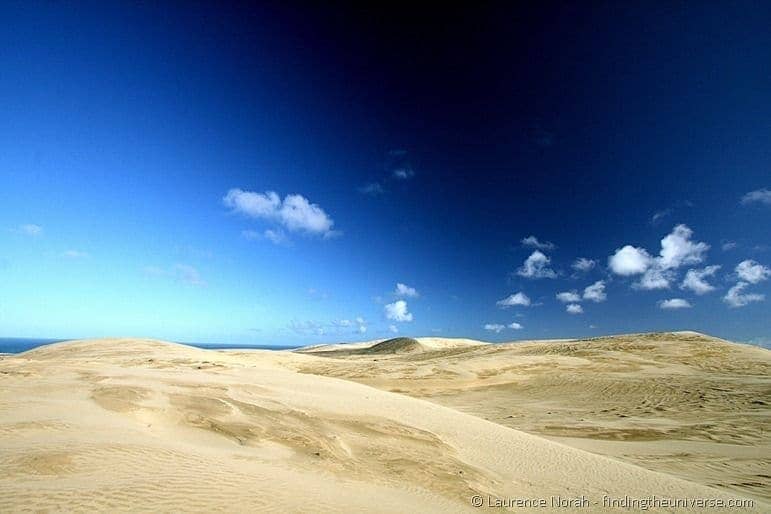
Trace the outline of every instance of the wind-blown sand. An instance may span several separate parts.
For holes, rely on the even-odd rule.
[[[769,351],[683,334],[662,339],[640,336],[583,342],[488,345],[473,341],[430,338],[309,349],[303,352],[214,351],[149,340],[119,339],[59,343],[0,360],[0,512],[16,511],[445,512],[473,511],[471,496],[502,498],[586,497],[593,502],[588,510],[619,512],[602,506],[602,497],[755,498],[755,507],[735,511],[768,512],[768,409],[769,391]],[[704,455],[720,445],[738,448],[721,454],[726,470],[716,484],[697,459],[684,458],[681,471],[663,445],[646,460],[636,448],[603,448],[608,444],[645,444],[666,439],[687,445],[688,455]],[[757,486],[727,484],[739,473],[746,479],[755,470]],[[537,511],[568,511],[549,507]]]

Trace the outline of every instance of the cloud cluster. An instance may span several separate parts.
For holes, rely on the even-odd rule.
[[[535,250],[524,262],[522,266],[516,270],[517,275],[527,278],[537,279],[540,278],[556,278],[557,276],[556,272],[549,268],[550,258],[539,250]]]
[[[771,269],[753,260],[746,260],[739,263],[735,268],[735,273],[739,280],[733,287],[731,287],[723,298],[723,301],[730,307],[734,308],[743,307],[751,303],[765,301],[765,295],[758,293],[748,293],[744,291],[753,284],[757,284],[768,279],[771,275]]]
[[[661,241],[661,248],[658,256],[654,257],[643,248],[626,245],[616,251],[608,260],[609,269],[615,274],[621,276],[630,276],[641,275],[640,279],[633,286],[639,289],[664,289],[669,288],[676,275],[675,270],[684,265],[701,263],[710,247],[707,243],[692,241],[693,231],[683,223],[674,227],[671,233],[664,237]]]
[[[582,307],[580,304],[572,303],[573,304],[568,304],[566,307],[566,312],[570,313],[571,314],[580,314],[584,312]]]
[[[515,330],[520,330],[524,328],[522,325],[516,322],[513,322],[508,325],[499,324],[495,323],[490,323],[483,325],[483,329],[497,333],[503,332],[502,331],[507,328]]]
[[[223,198],[223,204],[233,212],[257,219],[261,219],[276,223],[288,231],[305,233],[330,237],[337,234],[333,229],[334,222],[330,216],[319,206],[310,202],[300,194],[287,194],[282,201],[278,194],[272,191],[260,193],[233,188],[229,190]],[[280,232],[272,231],[275,235]]]
[[[346,333],[359,334],[365,334],[368,328],[366,320],[360,316],[353,319],[340,319],[325,323],[309,320],[304,321],[292,320],[287,324],[287,328],[299,335],[311,335],[320,336],[330,334],[342,334]]]

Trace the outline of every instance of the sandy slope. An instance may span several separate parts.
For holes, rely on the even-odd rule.
[[[370,370],[375,358],[396,370],[387,380],[397,380],[397,374],[414,376],[416,383],[458,377],[452,363],[460,351],[495,351],[487,346],[459,344],[445,350],[436,340],[418,352],[331,357],[314,354],[260,351],[210,351],[154,341],[122,339],[63,343],[0,359],[0,512],[27,510],[58,511],[101,511],[450,512],[473,510],[469,502],[472,494],[522,498],[583,495],[601,503],[602,496],[731,498],[735,495],[560,444],[434,403],[340,379],[307,373],[310,369],[341,365],[341,374]],[[441,374],[445,363],[423,364],[439,353],[447,353],[448,376]],[[458,383],[472,378],[469,367]],[[765,510],[769,505],[757,504],[753,512]],[[589,510],[605,510],[600,503]]]
[[[480,346],[410,355],[378,356],[377,360],[337,353],[318,353],[329,358],[300,366],[301,371],[351,379],[383,389],[430,400],[514,428],[536,434],[577,447],[726,490],[766,500],[771,498],[771,351],[732,343],[691,332],[631,335],[583,341],[537,342]]]

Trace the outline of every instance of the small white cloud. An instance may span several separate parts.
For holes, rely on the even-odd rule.
[[[494,333],[499,333],[506,328],[504,325],[500,324],[496,324],[488,323],[489,324],[485,324],[483,328],[486,330],[496,332]]]
[[[571,314],[580,314],[584,312],[582,306],[579,304],[568,304],[566,307],[566,311]]]
[[[201,277],[197,269],[191,265],[183,264],[176,264],[174,267],[174,274],[177,279],[178,280],[187,284],[195,286],[203,286],[207,284]]]
[[[557,247],[551,242],[547,241],[540,241],[536,236],[532,235],[522,239],[520,243],[524,246],[530,247],[542,250],[552,250]]]
[[[266,229],[263,234],[266,239],[277,245],[286,244],[288,240],[285,233],[281,230]]]
[[[387,305],[384,307],[386,318],[393,321],[404,322],[409,322],[413,320],[413,315],[408,312],[408,306],[406,301],[402,300],[397,300],[397,301]]]
[[[397,167],[392,170],[392,175],[394,179],[401,180],[406,180],[412,178],[415,174],[412,168],[407,166]]]
[[[399,297],[412,297],[414,298],[419,296],[419,292],[414,288],[402,283],[397,283],[396,288],[394,294]]]
[[[388,330],[393,333],[398,333],[399,331],[397,326],[393,325],[389,325]]]
[[[699,296],[715,290],[715,287],[706,281],[706,278],[714,275],[722,266],[716,265],[712,265],[701,269],[692,269],[688,270],[680,286],[681,289],[690,290]]]
[[[690,241],[693,231],[683,223],[674,227],[673,231],[661,240],[661,246],[660,257],[656,260],[661,268],[666,269],[678,268],[682,265],[699,263],[704,259],[703,254],[711,247],[707,244],[702,242],[696,242]]]
[[[550,262],[550,258],[540,251],[536,249],[524,262],[522,266],[517,270],[517,274],[523,277],[536,279],[541,278],[556,278],[557,274],[551,269],[548,266]]]
[[[360,325],[358,328],[358,332],[361,333],[365,333],[367,331],[367,327],[363,325]]]
[[[304,196],[297,194],[288,194],[282,202],[277,193],[270,191],[263,193],[259,193],[233,188],[223,197],[223,204],[234,212],[242,214],[250,217],[263,219],[277,223],[289,230],[321,235],[325,237],[333,236],[340,233],[332,229],[334,222],[320,206],[310,203]]]
[[[670,287],[670,283],[675,277],[673,270],[666,270],[654,265],[643,274],[639,281],[632,284],[632,288],[646,290],[667,289]]]
[[[724,251],[729,251],[736,248],[737,247],[737,243],[733,241],[730,241],[726,242],[721,245],[721,249]]]
[[[574,291],[560,292],[555,295],[558,301],[565,303],[574,303],[582,301],[581,295],[577,291],[573,290]]]
[[[375,196],[383,194],[385,191],[381,184],[378,182],[372,182],[358,188],[359,192],[366,195]]]
[[[530,306],[531,302],[530,298],[522,292],[518,292],[496,302],[496,305],[503,308],[514,306]]]
[[[35,237],[40,235],[43,233],[43,229],[41,226],[34,224],[22,224],[17,228],[17,232],[28,236]]]
[[[64,252],[63,252],[62,256],[66,258],[73,259],[79,259],[88,258],[89,254],[86,252],[71,249]]]
[[[663,209],[665,210],[657,211],[651,218],[651,224],[654,225],[656,224],[664,218],[672,214],[672,209]]]
[[[736,308],[745,306],[750,303],[764,301],[765,297],[765,294],[749,293],[742,292],[751,284],[741,281],[728,290],[728,291],[722,300],[731,307]]]
[[[143,274],[149,277],[158,277],[166,275],[166,271],[160,267],[154,266],[145,266],[142,270]]]
[[[583,295],[583,299],[597,303],[603,302],[607,299],[607,295],[605,292],[605,283],[602,279],[589,286],[584,289]]]
[[[692,306],[687,300],[680,298],[673,298],[671,299],[663,300],[658,303],[660,309],[671,310],[687,308],[691,308]]]
[[[577,259],[573,262],[571,266],[575,271],[580,272],[587,272],[596,267],[597,261],[590,259],[581,257]]]
[[[754,284],[767,280],[771,275],[771,269],[753,260],[746,260],[741,262],[736,266],[735,271],[741,280]]]
[[[615,252],[609,259],[608,263],[612,272],[618,275],[625,276],[637,275],[645,272],[650,266],[652,262],[652,258],[644,248],[638,248],[630,245],[626,245]]]
[[[520,324],[516,322],[513,322],[508,325],[508,328],[515,330],[519,330],[523,329],[523,326]]]
[[[741,199],[741,203],[745,205],[753,203],[758,203],[766,205],[771,205],[771,189],[763,188],[746,193]]]

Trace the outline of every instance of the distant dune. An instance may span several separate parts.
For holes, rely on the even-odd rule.
[[[309,348],[301,351],[206,350],[152,340],[112,339],[60,343],[0,359],[0,511],[305,512],[472,512],[474,495],[490,500],[588,497],[590,511],[619,512],[603,506],[603,497],[754,498],[755,507],[729,511],[768,512],[769,402],[771,352],[690,333],[622,336],[584,341],[514,343],[495,346],[476,341],[433,338],[402,338],[359,344]],[[569,512],[550,504],[538,512]]]

